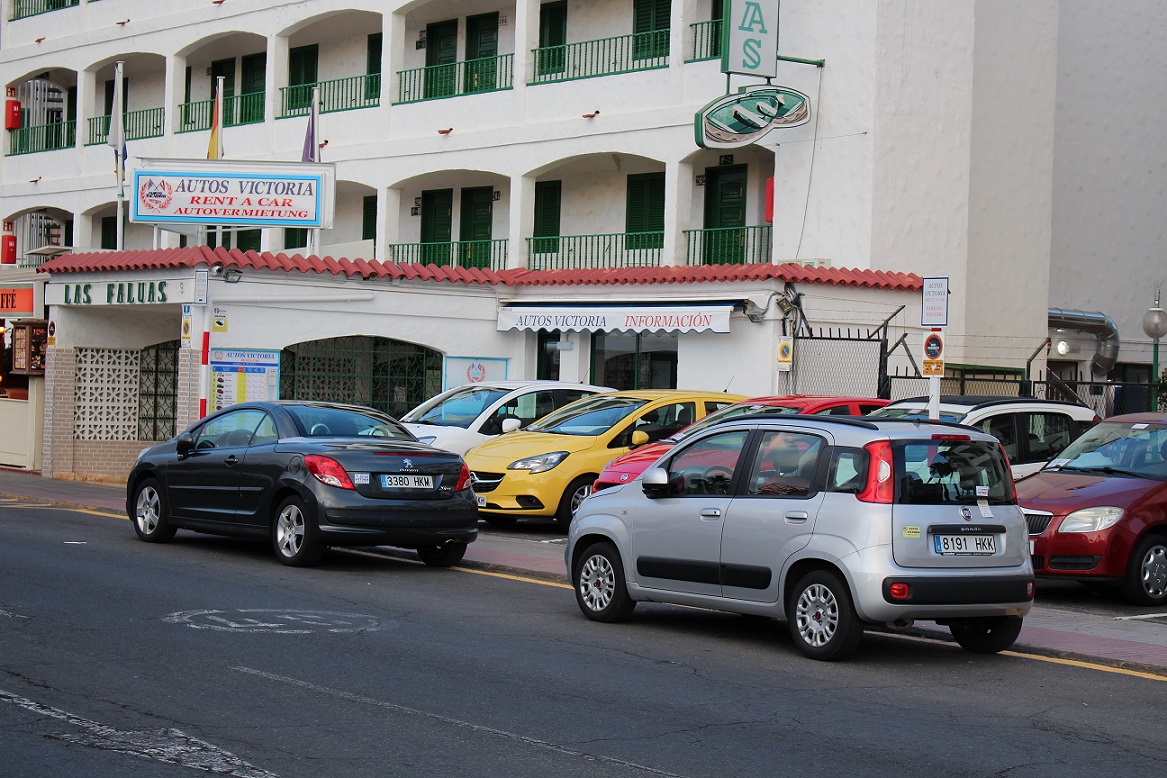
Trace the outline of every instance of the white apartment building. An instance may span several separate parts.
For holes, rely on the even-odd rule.
[[[635,355],[620,380],[720,389],[757,395],[803,388],[772,364],[780,338],[806,325],[883,333],[900,347],[889,360],[908,371],[920,357],[919,277],[946,276],[951,290],[944,354],[952,374],[1055,369],[1146,380],[1153,351],[1139,324],[1166,272],[1162,261],[1165,151],[1150,135],[1166,118],[1167,63],[1159,54],[1167,7],[1151,0],[1111,4],[1072,0],[914,2],[910,0],[786,0],[781,4],[778,84],[810,96],[812,120],[732,151],[700,149],[694,141],[694,113],[714,98],[752,82],[719,70],[720,0],[440,0],[342,2],[331,0],[4,0],[0,31],[0,77],[21,115],[8,114],[0,170],[0,214],[15,238],[15,264],[0,265],[0,289],[48,284],[32,314],[52,321],[49,399],[78,393],[90,358],[130,367],[165,344],[182,396],[162,431],[196,418],[198,347],[212,317],[195,316],[187,338],[180,299],[152,309],[116,303],[85,309],[63,293],[67,285],[169,281],[193,289],[198,271],[216,263],[245,272],[238,286],[210,285],[234,306],[229,329],[209,332],[213,346],[281,351],[309,341],[313,328],[333,338],[378,338],[422,349],[418,394],[448,384],[460,357],[501,363],[511,379],[555,372],[594,383],[614,352]],[[337,167],[336,223],[321,235],[321,256],[376,263],[365,273],[305,258],[308,235],[297,229],[244,229],[210,236],[219,253],[198,255],[178,248],[187,238],[134,222],[125,226],[125,254],[102,257],[117,235],[113,152],[106,144],[116,62],[123,62],[129,167],[136,158],[205,159],[215,84],[224,77],[223,146],[228,160],[299,160],[313,87],[319,87],[321,158]],[[731,306],[724,332],[503,329],[502,320],[515,305],[565,309],[598,306]],[[155,437],[126,421],[158,399],[137,406],[73,410],[69,420],[46,422],[36,465],[59,475],[88,471],[75,443],[62,459],[62,441],[123,440],[126,452]],[[28,279],[55,244],[76,251]],[[449,270],[452,277],[399,270],[417,265]]]

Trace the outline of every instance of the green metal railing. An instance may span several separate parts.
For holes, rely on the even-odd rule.
[[[9,156],[55,150],[74,147],[76,143],[76,120],[60,122],[22,128],[9,131]]]
[[[313,88],[319,87],[320,101],[319,112],[324,113],[344,111],[378,106],[380,102],[381,75],[377,73],[285,87],[280,88],[280,106],[278,118],[284,118],[307,115],[310,110]]]
[[[506,267],[508,244],[507,239],[469,241],[390,244],[387,259],[400,264],[430,264],[440,266],[453,266],[500,270]]]
[[[79,5],[80,0],[13,0],[11,22],[45,13]]]
[[[695,62],[719,58],[721,49],[722,21],[718,19],[690,24],[693,39],[693,46],[691,56],[685,62]]]
[[[129,141],[162,136],[164,132],[164,109],[160,107],[126,112],[123,116],[125,139]],[[88,118],[88,139],[85,145],[94,145],[106,142],[110,129],[111,117],[107,115]]]
[[[573,269],[596,268],[649,267],[660,266],[664,232],[642,232],[638,233],[624,233],[527,238],[529,251],[528,269]]]
[[[687,264],[694,265],[752,264],[769,262],[772,254],[772,225],[759,225],[740,227],[685,230],[687,248],[686,255]]]
[[[543,48],[533,50],[534,60],[532,84],[548,83],[668,67],[670,30],[665,29],[654,31]]]
[[[413,69],[398,72],[398,82],[399,86],[397,103],[405,103],[477,93],[513,89],[513,54],[504,54],[499,56],[482,58],[447,64]]]
[[[262,123],[265,118],[265,92],[255,92],[236,96],[226,97],[223,102],[223,126],[227,127],[257,123]],[[213,99],[181,104],[179,108],[180,123],[177,132],[181,133],[210,129],[214,105]]]

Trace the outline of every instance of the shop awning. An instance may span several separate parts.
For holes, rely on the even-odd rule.
[[[630,304],[609,306],[504,306],[499,309],[497,327],[499,332],[511,330],[610,331],[648,332],[652,331],[729,333],[733,303],[695,303],[689,304],[659,306]]]

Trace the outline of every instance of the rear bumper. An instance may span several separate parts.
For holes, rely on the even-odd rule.
[[[320,539],[324,544],[341,545],[390,545],[408,548],[437,545],[451,541],[472,542],[478,537],[478,513],[472,492],[467,490],[448,499],[419,501],[406,501],[390,506],[369,505],[369,500],[350,501],[347,495],[336,494],[340,490],[330,490],[327,501],[319,503],[318,524]]]
[[[921,576],[896,576],[885,578],[882,587],[883,598],[888,604],[914,606],[965,605],[994,605],[1033,602],[1033,577],[1029,575],[1010,575],[1006,576],[979,577],[973,585],[963,580],[955,580],[950,576],[941,577]],[[896,583],[907,584],[909,593],[907,597],[896,598],[891,595],[891,586]]]

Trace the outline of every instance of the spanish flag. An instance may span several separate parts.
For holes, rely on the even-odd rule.
[[[221,133],[222,119],[222,105],[224,82],[224,77],[219,75],[213,102],[209,143],[208,147],[207,158],[212,160],[224,158],[224,152]]]

